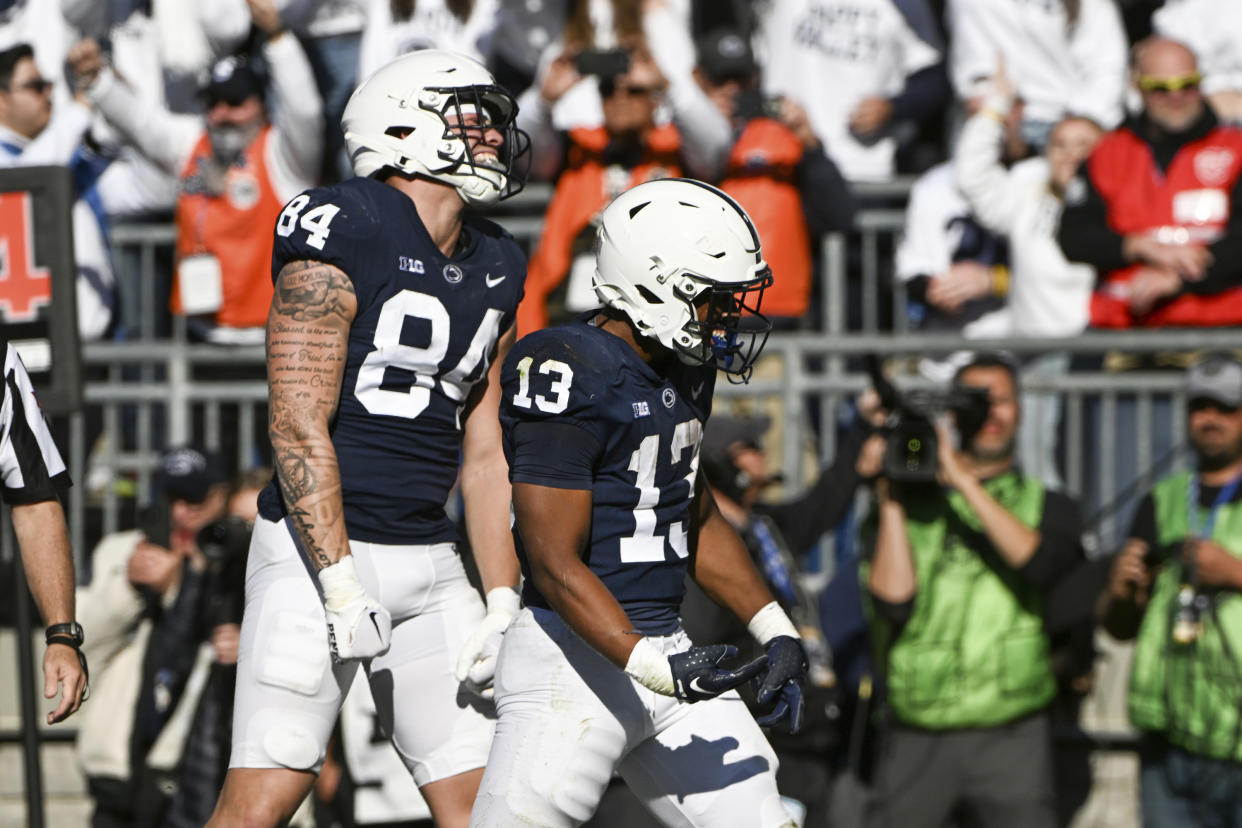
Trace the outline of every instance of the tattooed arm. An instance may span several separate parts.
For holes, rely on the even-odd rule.
[[[337,408],[346,359],[349,329],[358,307],[350,278],[337,267],[316,261],[293,261],[285,265],[278,275],[267,325],[266,338],[270,412],[269,430],[281,492],[295,530],[315,569],[319,571],[349,554],[343,511],[339,471],[329,426]]]

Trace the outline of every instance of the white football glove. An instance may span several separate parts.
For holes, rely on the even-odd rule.
[[[495,674],[497,657],[503,634],[513,617],[517,614],[520,604],[519,594],[510,587],[498,587],[489,591],[486,597],[487,613],[464,643],[455,671],[456,679],[465,684],[469,689],[485,698],[492,698],[494,694],[492,683]]]
[[[332,659],[338,662],[376,657],[387,652],[390,645],[392,623],[390,613],[366,592],[357,575],[352,554],[319,571],[318,577],[322,586]]]

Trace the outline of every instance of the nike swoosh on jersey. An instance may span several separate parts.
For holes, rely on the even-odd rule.
[[[695,399],[700,395],[704,387],[705,383],[701,380],[699,383],[691,388],[692,395]]]
[[[489,272],[485,277],[485,282],[488,288],[494,287],[504,281],[507,278],[505,274],[495,278],[492,278]]]
[[[374,626],[378,637],[382,638],[382,634],[379,628],[378,623],[376,620],[377,613],[373,611],[368,614]]]

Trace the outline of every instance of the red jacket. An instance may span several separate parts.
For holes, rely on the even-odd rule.
[[[1217,125],[1203,137],[1183,145],[1164,172],[1160,169],[1148,144],[1125,126],[1105,136],[1087,161],[1087,173],[1106,206],[1110,229],[1122,235],[1143,233],[1164,240],[1209,244],[1221,236],[1233,210],[1239,207],[1230,203],[1232,191],[1242,170],[1242,130]],[[1091,301],[1091,324],[1096,327],[1117,328],[1144,326],[1221,326],[1242,324],[1242,286],[1211,294],[1182,293],[1139,318],[1130,314],[1127,284],[1142,266],[1136,264],[1104,274]]]

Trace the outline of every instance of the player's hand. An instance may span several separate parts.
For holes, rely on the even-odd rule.
[[[53,642],[47,646],[43,661],[43,670],[45,683],[44,692],[45,698],[50,699],[55,697],[59,687],[61,694],[61,701],[54,710],[48,713],[46,720],[49,725],[62,721],[78,710],[86,697],[88,685],[88,674],[85,658],[78,649],[67,644]]]
[[[392,621],[389,612],[367,593],[357,576],[352,554],[319,571],[318,576],[322,586],[331,653],[337,662],[375,657],[386,653],[390,647]]]
[[[761,707],[773,706],[770,712],[755,719],[759,725],[767,727],[788,719],[789,733],[796,733],[801,729],[804,707],[803,692],[808,666],[806,654],[800,641],[790,636],[781,635],[772,639],[765,645],[767,669],[755,682],[756,700]]]
[[[721,666],[720,662],[737,654],[737,648],[731,645],[692,646],[689,650],[668,656],[673,678],[674,694],[680,701],[693,702],[713,698],[758,676],[768,664],[768,656],[762,656],[736,669],[731,669]]]
[[[492,698],[494,691],[492,683],[495,674],[497,657],[503,634],[520,607],[520,600],[516,591],[508,587],[497,587],[487,593],[487,613],[465,642],[456,666],[455,677],[471,690],[486,698]]]

